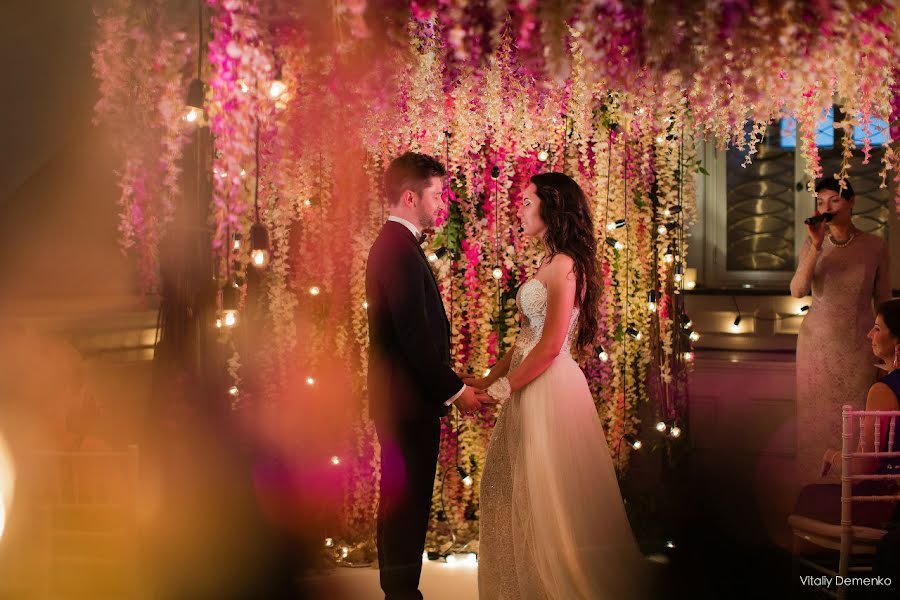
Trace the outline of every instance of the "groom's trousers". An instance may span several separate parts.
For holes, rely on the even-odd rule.
[[[386,600],[419,600],[423,597],[418,590],[426,533],[429,519],[440,439],[440,419],[435,416],[411,421],[387,424],[375,422],[381,448],[381,466],[380,497],[377,522],[377,542],[381,584]]]

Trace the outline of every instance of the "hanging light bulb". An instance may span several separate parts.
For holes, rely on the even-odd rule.
[[[312,286],[309,290],[310,295],[314,296],[318,296],[321,292],[320,288],[316,286]]]
[[[230,395],[234,396],[238,395],[239,391],[238,387],[236,386],[231,386],[228,391]]]
[[[667,428],[666,422],[662,421],[658,421],[656,424],[656,430],[659,432],[665,432]]]
[[[217,318],[215,324],[216,328],[221,328],[223,324],[223,323],[221,318]]]
[[[313,377],[309,376],[306,380],[306,383],[311,386],[314,385],[315,381]]]
[[[457,467],[457,471],[459,475],[461,480],[466,487],[471,487],[474,482],[472,477],[461,467]]]
[[[613,230],[622,228],[626,226],[626,220],[623,218],[607,224],[607,229],[612,232]]]
[[[680,437],[682,432],[679,426],[674,426],[670,428],[670,433],[671,437],[675,438],[679,438]]]
[[[267,266],[269,259],[269,237],[266,227],[259,222],[252,224],[250,231],[251,249],[251,261],[254,267],[259,268],[263,268]]]
[[[346,559],[349,555],[349,548],[345,546],[341,548],[341,555],[343,559]]]
[[[203,113],[204,98],[205,94],[203,81],[198,78],[194,78],[189,85],[185,110],[182,119],[189,123],[196,123],[201,120]]]
[[[682,207],[681,205],[677,205],[666,209],[666,211],[670,214],[677,214],[682,212]]]
[[[699,341],[700,337],[701,337],[699,333],[695,331],[693,331],[689,334],[689,338],[692,342],[696,342]]]
[[[334,542],[333,538],[329,538],[331,537],[325,539],[325,547],[326,547],[330,548],[334,546]]]
[[[488,377],[490,374],[490,369],[485,369],[485,371],[483,373],[483,377]]]
[[[239,305],[239,288],[235,285],[233,281],[227,281],[222,289],[222,304],[224,321],[224,325],[229,328],[234,327],[237,323],[237,316]]]
[[[678,283],[682,281],[684,273],[684,268],[683,263],[678,263],[675,268],[675,272],[673,277],[675,282]]]
[[[615,249],[620,251],[624,248],[624,244],[615,238],[611,236],[606,238],[606,244]]]
[[[626,327],[626,334],[636,340],[640,340],[642,336],[641,332],[632,326]]]
[[[339,457],[335,455],[331,457],[331,464],[335,466],[339,465],[340,463],[341,462]]]
[[[694,358],[694,353],[690,351],[686,351],[683,356],[685,361],[688,362],[693,362]]]
[[[368,302],[366,301],[365,300],[362,304],[364,310],[367,310],[369,306]]]
[[[537,157],[539,161],[543,162],[547,161],[549,157],[549,153],[545,150],[542,150],[538,153]]]
[[[622,439],[634,449],[639,450],[642,446],[642,442],[638,439],[632,434],[626,434]]]
[[[692,325],[693,325],[692,321],[689,316],[685,313],[682,313],[680,317],[683,329],[691,329]]]
[[[598,357],[601,361],[602,362],[606,362],[609,360],[609,356],[607,352],[605,350],[602,345],[600,345],[598,353]]]
[[[439,258],[436,253],[430,253],[428,257],[429,262],[435,263]]]
[[[268,92],[270,97],[275,100],[282,96],[287,89],[287,85],[283,82],[281,65],[277,65],[275,76],[270,84]]]
[[[665,235],[669,232],[665,224],[660,224],[658,227],[657,231],[659,235]]]
[[[500,174],[500,170],[499,166],[493,166],[491,170],[491,175],[492,179],[498,179]]]
[[[653,312],[657,311],[657,305],[658,295],[655,289],[648,291],[648,311]]]
[[[672,250],[667,250],[666,254],[664,256],[664,262],[668,264],[672,264],[674,261],[674,254],[670,251]]]
[[[741,315],[737,313],[736,317],[733,322],[732,327],[731,325],[732,332],[740,332]]]
[[[492,275],[494,279],[499,280],[502,278],[503,274],[502,268],[496,267],[492,270]]]
[[[806,314],[810,307],[811,306],[805,305],[801,307],[800,307],[796,314],[799,316]]]

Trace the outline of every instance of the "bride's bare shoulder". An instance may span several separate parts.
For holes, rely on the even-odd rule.
[[[546,263],[544,267],[547,277],[558,280],[562,280],[572,278],[574,281],[574,259],[569,255],[560,253],[555,255]]]

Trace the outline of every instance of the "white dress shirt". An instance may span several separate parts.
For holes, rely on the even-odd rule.
[[[392,215],[388,217],[388,221],[392,221],[400,224],[406,227],[418,241],[420,233],[417,227],[409,221],[399,217]],[[445,402],[445,405],[449,406],[462,395],[466,388],[465,383],[458,392]]]

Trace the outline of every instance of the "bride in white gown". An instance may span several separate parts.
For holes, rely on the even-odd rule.
[[[551,599],[556,600],[600,599],[631,600],[649,597],[649,568],[636,543],[627,518],[601,423],[585,378],[569,351],[574,340],[579,348],[590,346],[597,329],[596,308],[600,293],[594,233],[589,207],[580,186],[563,173],[536,174],[524,194],[525,200],[520,213],[525,233],[543,240],[546,258],[533,278],[520,287],[517,299],[522,327],[514,346],[492,369],[487,378],[468,380],[503,404],[489,447],[482,479],[480,505],[479,595],[481,600]]]

